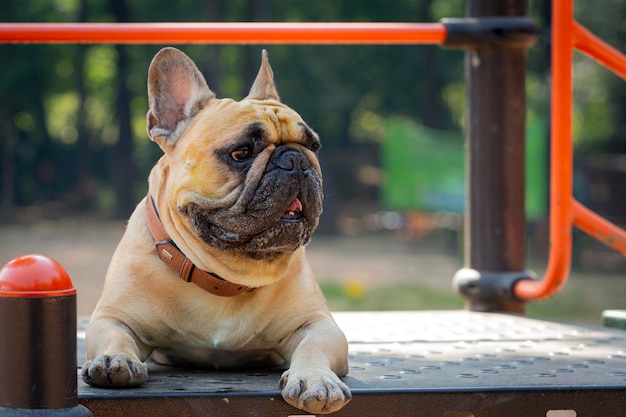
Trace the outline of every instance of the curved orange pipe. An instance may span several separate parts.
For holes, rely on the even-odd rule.
[[[516,296],[523,300],[538,300],[548,298],[557,293],[565,283],[570,271],[572,251],[572,229],[574,225],[609,246],[626,255],[626,232],[582,205],[573,198],[573,172],[572,117],[572,49],[576,48],[607,67],[623,78],[626,78],[626,57],[573,20],[573,8],[571,0],[553,2],[553,17],[551,139],[550,253],[547,271],[543,281],[524,280],[517,283],[514,289]]]
[[[550,161],[551,169],[550,188],[550,252],[548,266],[544,279],[540,281],[523,280],[518,282],[514,288],[515,295],[522,300],[536,300],[548,298],[558,292],[565,283],[570,271],[572,249],[573,203],[573,171],[572,118],[572,100],[573,86],[572,82],[573,32],[573,6],[571,1],[560,0],[553,2],[553,11],[551,91],[552,96],[551,111],[551,156]]]

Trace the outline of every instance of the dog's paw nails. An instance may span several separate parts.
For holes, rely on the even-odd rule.
[[[139,386],[146,382],[148,373],[147,368],[142,362],[127,355],[121,354],[116,355],[102,355],[84,364],[82,371],[82,378],[84,382],[92,386],[105,387],[134,387]]]
[[[280,386],[283,398],[291,405],[295,407],[314,414],[325,414],[334,412],[340,409],[351,400],[351,390],[330,370],[323,371],[317,370],[312,370],[309,372],[293,372],[289,370],[282,375],[280,382]]]

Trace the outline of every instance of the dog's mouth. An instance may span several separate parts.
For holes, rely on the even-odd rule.
[[[317,225],[319,211],[314,204],[308,207],[306,198],[299,196],[289,198],[292,202],[288,206],[272,216],[266,211],[263,217],[249,215],[253,210],[242,216],[233,215],[233,213],[220,213],[204,210],[200,205],[190,204],[186,209],[196,234],[206,242],[217,248],[235,250],[254,258],[263,258],[267,259],[288,252],[292,252],[299,246],[306,244]]]
[[[303,207],[300,199],[296,198],[286,210],[282,216],[280,221],[294,222],[302,220],[303,216]]]

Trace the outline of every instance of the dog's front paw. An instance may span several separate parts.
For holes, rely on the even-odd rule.
[[[281,378],[280,383],[283,398],[291,405],[298,408],[314,414],[327,414],[337,411],[350,401],[352,396],[349,388],[339,378],[335,373],[329,370],[319,369],[297,370],[290,369],[284,372]]]
[[[116,355],[101,355],[92,360],[85,363],[82,369],[82,377],[83,381],[90,385],[100,387],[115,387],[119,388],[128,387],[136,387],[141,385],[146,382],[148,373],[146,365],[140,361],[124,354],[118,354]]]

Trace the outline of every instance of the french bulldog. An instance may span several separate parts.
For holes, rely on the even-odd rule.
[[[162,364],[215,369],[229,369],[268,364],[285,368],[279,383],[283,398],[293,406],[314,414],[334,413],[351,400],[350,390],[339,378],[348,374],[348,348],[346,338],[335,322],[305,258],[305,247],[317,225],[322,209],[322,176],[318,160],[319,136],[303,121],[300,115],[280,101],[266,50],[262,54],[262,65],[247,97],[240,101],[216,98],[192,60],[176,48],[164,48],[153,57],[148,73],[147,134],[164,152],[149,175],[148,196],[137,205],[110,263],[101,297],[88,324],[85,341],[87,360],[81,371],[84,382],[98,387],[133,387],[143,385],[148,377],[147,358]]]

